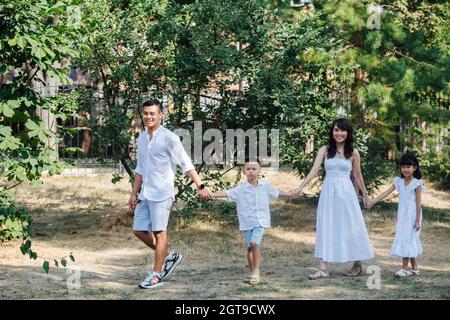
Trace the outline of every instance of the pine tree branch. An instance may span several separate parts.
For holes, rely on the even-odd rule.
[[[395,55],[398,55],[407,59],[412,62],[413,62],[417,64],[422,64],[434,69],[438,68],[437,67],[433,65],[426,62],[420,61],[415,60],[415,59],[404,54],[397,50],[392,50],[394,51],[389,51],[391,52]]]

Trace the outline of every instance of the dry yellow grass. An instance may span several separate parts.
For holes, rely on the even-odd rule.
[[[220,213],[220,204],[213,204],[209,209],[197,212],[193,218],[180,216],[176,211],[182,204],[176,204],[169,226],[170,245],[186,257],[175,274],[161,289],[162,294],[155,295],[147,290],[140,290],[136,287],[152,264],[153,258],[150,252],[131,232],[132,217],[126,212],[130,188],[124,181],[114,186],[109,175],[82,177],[47,177],[43,188],[22,187],[16,191],[17,202],[29,209],[35,219],[33,246],[41,257],[62,257],[72,251],[76,259],[75,263],[69,263],[69,270],[81,270],[81,288],[69,289],[66,282],[72,275],[65,269],[52,268],[48,276],[42,270],[42,260],[35,261],[21,255],[18,242],[2,244],[0,248],[0,299],[166,299],[169,293],[172,299],[444,299],[450,298],[450,252],[449,248],[450,228],[450,196],[445,192],[428,189],[424,196],[424,219],[422,237],[425,254],[418,260],[422,273],[420,277],[397,280],[391,276],[400,266],[400,259],[389,256],[389,251],[395,228],[396,198],[364,214],[376,256],[375,260],[364,263],[380,266],[381,271],[381,288],[370,290],[366,283],[370,275],[348,279],[339,274],[351,264],[334,264],[330,266],[332,278],[322,281],[309,281],[306,276],[314,270],[316,262],[313,257],[316,199],[279,200],[272,203],[273,228],[267,231],[263,241],[263,258],[262,262],[263,284],[251,287],[243,282],[247,271],[242,240],[237,227],[237,219],[234,212],[227,214]],[[298,180],[292,173],[266,173],[265,178],[285,192],[298,185]]]

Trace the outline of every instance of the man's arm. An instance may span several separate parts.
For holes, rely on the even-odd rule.
[[[143,182],[142,177],[140,174],[136,173],[134,182],[130,198],[128,204],[129,208],[131,212],[135,212],[134,211],[137,204],[137,195],[140,189],[141,189],[142,183]]]
[[[203,184],[200,177],[195,169],[188,171],[187,173],[193,182],[196,184],[198,192],[197,190],[197,192],[198,196],[204,200],[208,200],[211,199],[212,194],[211,193]]]
[[[211,198],[211,192],[205,188],[191,160],[187,154],[181,143],[180,139],[177,135],[176,138],[174,136],[171,152],[172,161],[181,167],[184,173],[187,174],[197,187],[198,192],[197,193],[203,200],[207,200]]]

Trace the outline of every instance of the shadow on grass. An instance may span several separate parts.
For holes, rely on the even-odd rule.
[[[437,222],[450,223],[450,210],[446,209],[434,208],[422,206],[423,218],[426,221]],[[376,214],[381,216],[386,219],[388,218],[395,219],[397,214],[398,204],[394,203],[378,203],[374,208],[369,211],[369,214]]]
[[[266,234],[263,241],[262,254],[263,283],[254,287],[242,282],[248,272],[242,238],[240,233],[235,209],[220,202],[212,202],[203,209],[197,210],[191,215],[183,215],[180,210],[174,210],[169,223],[169,237],[174,247],[185,255],[185,259],[178,269],[173,281],[169,281],[159,295],[149,295],[148,291],[136,289],[136,284],[143,280],[145,268],[151,265],[153,257],[143,250],[141,255],[117,256],[101,260],[103,273],[82,270],[82,289],[71,292],[67,289],[65,269],[55,271],[56,278],[47,278],[40,267],[20,267],[2,264],[0,275],[0,298],[48,299],[84,299],[194,299],[300,299],[317,297],[327,299],[413,299],[417,298],[446,299],[450,297],[449,275],[438,269],[428,268],[420,278],[395,279],[391,276],[396,267],[383,263],[378,263],[381,268],[381,290],[369,290],[366,283],[369,275],[353,278],[342,277],[340,273],[348,268],[349,264],[330,265],[331,278],[314,281],[307,280],[307,275],[314,271],[316,262],[313,256],[314,246],[302,241],[288,241]],[[139,242],[127,243],[123,241],[125,237],[133,237],[130,226],[132,219],[123,210],[97,207],[91,210],[63,210],[46,214],[40,210],[35,220],[34,231],[43,235],[41,239],[56,247],[67,239],[80,242],[84,250],[98,251],[98,238],[101,230],[111,237],[101,246],[101,250],[132,247]],[[317,198],[303,198],[292,200],[279,200],[272,204],[272,226],[295,232],[314,232]],[[397,204],[382,204],[377,209],[367,212],[371,217],[395,219]],[[424,208],[424,220],[449,222],[448,210]],[[106,232],[109,220],[103,216],[108,213],[123,216],[121,230]],[[7,280],[15,285],[5,286]],[[86,196],[77,200],[86,202]],[[82,266],[84,262],[76,260]],[[86,233],[93,234],[86,238]]]
[[[85,231],[95,229],[97,230],[102,227],[102,216],[99,212],[93,214],[92,210],[82,210],[75,212],[62,212],[58,214],[42,216],[38,216],[34,218],[33,227],[33,236],[44,238],[52,238],[56,236],[73,235]]]

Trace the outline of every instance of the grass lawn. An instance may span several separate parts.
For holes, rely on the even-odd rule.
[[[137,284],[142,281],[153,262],[153,256],[148,248],[133,236],[131,229],[132,217],[126,212],[130,188],[124,181],[113,186],[110,175],[76,177],[62,176],[45,178],[44,188],[22,187],[16,191],[17,203],[28,208],[34,217],[33,247],[40,257],[59,258],[73,252],[76,261],[68,263],[68,269],[52,267],[48,275],[43,272],[41,260],[30,260],[20,253],[18,241],[0,244],[0,299],[271,299],[450,299],[450,197],[448,192],[427,188],[423,198],[424,219],[421,239],[425,253],[418,260],[421,276],[395,280],[393,273],[401,267],[401,259],[389,255],[395,230],[396,198],[363,213],[375,253],[375,260],[364,262],[364,268],[373,265],[381,271],[380,289],[369,289],[367,283],[371,281],[371,273],[354,278],[347,278],[341,275],[352,263],[330,265],[330,278],[312,281],[306,276],[315,270],[316,262],[313,257],[315,234],[315,212],[318,199],[314,197],[291,200],[277,200],[272,203],[272,228],[266,231],[262,245],[262,284],[252,286],[243,282],[247,274],[245,252],[235,212],[222,213],[223,202],[212,203],[209,209],[197,211],[194,217],[183,217],[177,211],[183,204],[175,204],[169,224],[169,240],[172,247],[185,256],[173,277],[158,292],[138,289]],[[275,186],[287,191],[299,183],[296,177],[287,173],[266,175]],[[74,289],[66,284],[74,279],[75,272],[80,272],[80,288]]]

